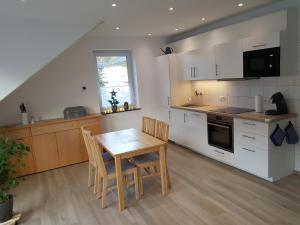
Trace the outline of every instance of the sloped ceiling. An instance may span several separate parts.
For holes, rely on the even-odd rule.
[[[13,91],[28,79],[94,27],[98,27],[89,34],[99,36],[129,36],[133,37],[148,36],[148,32],[155,36],[167,36],[193,28],[193,27],[244,11],[265,4],[279,0],[243,0],[245,6],[241,7],[237,6],[238,0],[195,0],[0,0],[0,101]],[[118,7],[112,7],[112,3],[116,3]],[[169,11],[169,7],[174,7],[174,11]],[[103,25],[97,26],[101,21],[104,21]],[[204,21],[200,20],[203,16],[207,19]],[[180,28],[177,32],[174,28]],[[118,26],[119,30],[114,29]]]

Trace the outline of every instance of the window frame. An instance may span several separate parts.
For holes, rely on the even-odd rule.
[[[98,94],[100,98],[99,100],[100,106],[100,110],[102,111],[108,109],[105,107],[103,107],[102,98],[98,80],[99,73],[98,72],[97,61],[97,57],[121,56],[125,56],[126,58],[128,77],[128,84],[130,89],[130,93],[132,101],[132,105],[136,108],[138,104],[137,101],[137,97],[136,86],[134,69],[133,64],[132,54],[130,50],[95,50],[94,53],[96,64],[96,75],[98,90]]]

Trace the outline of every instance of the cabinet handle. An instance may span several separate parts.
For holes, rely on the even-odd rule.
[[[255,126],[256,124],[255,123],[243,122],[244,126],[245,125]]]
[[[251,46],[254,48],[267,46],[265,45],[267,44],[260,44],[259,45],[255,45]]]
[[[171,111],[169,109],[168,113],[169,121],[171,120]]]
[[[219,65],[215,64],[216,76],[218,76],[218,66]]]
[[[170,97],[168,95],[167,99],[167,103],[169,107],[170,105]]]
[[[213,150],[217,153],[225,155],[224,154],[226,153],[222,152],[219,151],[215,150]]]
[[[190,70],[191,74],[190,72],[191,78],[193,78],[193,67],[191,67],[191,72]]]
[[[194,67],[194,78],[196,78],[196,67]]]
[[[243,137],[254,140],[257,138],[245,135],[242,135]]]
[[[241,149],[251,152],[255,152],[257,151],[250,149],[242,147],[244,148]]]
[[[184,113],[184,123],[186,123],[186,113]]]

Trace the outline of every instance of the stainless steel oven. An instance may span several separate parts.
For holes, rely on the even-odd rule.
[[[234,153],[233,130],[233,118],[231,117],[215,114],[208,114],[207,117],[208,137],[208,144],[215,147],[222,149],[226,151]]]

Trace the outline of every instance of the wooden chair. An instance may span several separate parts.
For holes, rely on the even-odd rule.
[[[100,147],[96,138],[89,135],[88,137],[95,160],[97,167],[97,169],[96,182],[99,183],[97,193],[97,197],[102,197],[102,207],[103,209],[106,205],[106,201],[107,201],[106,197],[107,193],[116,188],[118,186],[114,186],[108,187],[108,184],[109,180],[116,179],[115,168],[115,164],[116,163],[112,162],[105,164],[102,155],[98,153],[102,151],[101,150]],[[138,171],[136,167],[132,164],[126,160],[122,160],[122,173],[124,178],[126,177],[133,176],[133,180],[130,184],[129,186],[134,185],[135,187],[135,192],[136,200],[138,200],[140,196],[139,190]],[[102,191],[101,188],[101,182],[102,184]],[[126,179],[129,180],[129,178]]]
[[[143,195],[143,190],[142,179],[144,179],[155,176],[160,176],[160,165],[159,154],[153,153],[149,153],[151,154],[147,154],[139,156],[133,158],[133,161],[138,168],[139,170],[139,187],[141,195]],[[169,126],[168,124],[162,121],[157,120],[156,122],[154,136],[159,139],[163,141],[168,142]],[[170,186],[169,173],[167,173],[168,183]],[[145,175],[142,175],[143,171],[147,171]]]
[[[148,134],[152,136],[156,135],[155,134],[156,119],[155,119],[148,117],[143,116],[142,121],[142,130],[143,132]]]
[[[81,127],[81,131],[83,136],[83,138],[86,148],[88,154],[89,162],[88,182],[88,187],[91,187],[93,184],[92,179],[93,181],[93,173],[94,175],[94,192],[96,195],[97,189],[96,174],[97,166],[95,160],[90,144],[88,140],[88,137],[91,136],[91,131],[85,130],[84,127]],[[113,159],[109,153],[105,152],[106,153],[102,153],[104,160],[106,163],[114,160]],[[100,152],[99,153],[100,155]]]

